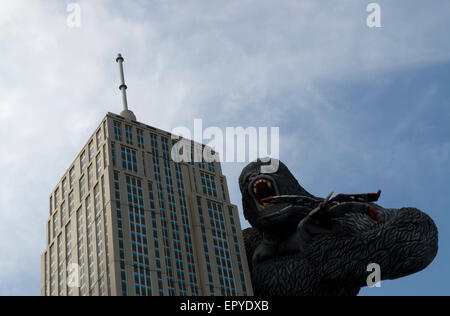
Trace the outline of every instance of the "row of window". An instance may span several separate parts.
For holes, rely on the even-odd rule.
[[[113,121],[114,133],[114,140],[121,142],[124,140],[123,134],[125,137],[125,143],[129,145],[133,145],[137,144],[138,148],[145,148],[145,141],[146,137],[143,135],[145,134],[144,129],[136,128],[136,143],[135,140],[133,131],[134,129],[132,126],[118,121]],[[216,171],[215,163],[210,161],[205,161],[203,157],[202,150],[198,150],[200,151],[195,160],[194,157],[194,152],[197,152],[197,150],[192,150],[189,155],[192,164],[196,163],[202,168],[211,172],[215,173]],[[163,157],[166,159],[170,159],[171,147],[170,143],[166,137],[161,136],[161,145]],[[150,147],[153,153],[159,155],[158,142],[158,137],[156,134],[150,133]]]
[[[97,176],[98,175],[101,167],[102,158],[101,153],[105,154],[105,147],[103,145],[105,138],[106,128],[106,124],[104,121],[100,128],[96,132],[94,136],[90,141],[86,150],[81,153],[78,161],[79,165],[80,175],[86,172],[87,166],[95,159]],[[64,177],[61,182],[50,197],[50,214],[57,210],[61,203],[75,186],[76,176],[75,166],[72,166],[69,171],[67,176]]]
[[[50,269],[45,268],[45,272],[48,277],[50,287],[44,291],[48,295],[63,295],[72,296],[74,291],[75,287],[79,287],[79,294],[84,296],[96,293],[100,295],[108,295],[110,291],[109,260],[108,237],[107,226],[105,213],[106,197],[104,180],[102,176],[100,183],[94,188],[94,195],[88,195],[83,202],[84,206],[80,206],[76,213],[76,247],[73,247],[72,220],[68,221],[63,231],[57,237],[56,242],[52,243],[49,248],[50,260]],[[98,292],[94,291],[98,285]]]
[[[160,259],[165,260],[166,273],[169,295],[175,295],[176,291],[180,294],[187,293],[188,283],[193,295],[199,295],[199,288],[195,268],[193,248],[186,202],[186,198],[184,194],[184,185],[180,164],[175,165],[179,202],[181,214],[181,222],[177,215],[172,174],[170,167],[170,160],[163,159],[165,171],[165,186],[168,190],[166,199],[161,177],[157,178],[156,185],[159,208],[159,215],[155,213],[156,201],[152,183],[148,181],[148,196],[152,215],[153,239],[156,257],[156,269],[161,273]],[[139,258],[139,253],[142,252],[142,258],[148,258],[148,248],[146,244],[147,240],[146,236],[142,241],[134,239],[138,236],[146,235],[148,224],[145,221],[142,193],[142,185],[141,180],[130,175],[125,175],[129,210],[131,239],[133,248],[133,256]],[[141,277],[146,271],[134,271],[140,276],[138,281],[135,277],[136,295],[146,295],[151,294],[143,291],[141,287],[151,288],[147,281],[147,277]],[[153,154],[153,167],[155,174],[160,174],[161,170],[159,157]],[[156,230],[158,220],[162,229],[162,235],[160,236]],[[119,173],[115,171],[115,179],[119,177]],[[116,187],[116,193],[120,195],[120,189]],[[181,248],[181,244],[185,244],[184,253]],[[118,219],[123,216],[121,211],[118,215]],[[115,200],[120,204],[120,196]],[[162,246],[158,237],[162,236]],[[186,265],[188,274],[184,273]],[[122,250],[123,241],[119,246]],[[126,277],[123,282],[126,286]],[[125,256],[125,250],[121,254]]]
[[[61,200],[56,205],[48,225],[49,229],[48,233],[48,244],[56,236],[58,229],[63,227],[68,219],[71,217],[75,209],[75,199],[73,187],[68,194],[61,196]],[[100,152],[96,161],[96,174],[95,179],[92,168],[93,162],[88,168],[87,174],[82,174],[78,182],[79,202],[82,202],[90,191],[94,188],[94,192],[100,193],[99,188],[101,176],[101,172],[103,171],[103,166],[104,162],[101,158]],[[56,190],[55,199],[59,201],[58,190]],[[65,179],[62,182],[62,187],[64,187]],[[102,180],[102,186],[104,186],[103,179]],[[51,225],[52,229],[50,229]]]

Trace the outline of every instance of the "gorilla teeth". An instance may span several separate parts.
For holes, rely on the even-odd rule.
[[[267,185],[271,190],[272,188],[272,183],[269,181],[264,179],[260,179],[256,181],[255,182],[253,186],[253,189],[255,194],[258,193],[258,185],[263,184]]]
[[[262,202],[261,200],[265,198],[275,195],[275,192],[273,184],[270,180],[264,179],[257,179],[253,184],[253,192],[255,195],[259,203],[264,207],[270,205],[269,203]]]

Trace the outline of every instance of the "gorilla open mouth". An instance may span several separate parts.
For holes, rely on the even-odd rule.
[[[251,185],[251,189],[253,193],[254,196],[258,202],[260,206],[265,207],[266,207],[272,204],[265,202],[263,202],[264,199],[278,195],[274,184],[271,179],[265,178],[260,178],[255,180],[254,180],[252,184]]]

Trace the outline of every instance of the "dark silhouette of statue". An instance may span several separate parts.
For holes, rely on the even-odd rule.
[[[366,286],[370,273],[368,266],[374,263],[380,266],[381,280],[394,279],[413,274],[426,268],[435,258],[438,248],[438,234],[436,226],[431,218],[416,208],[386,209],[374,203],[379,197],[381,192],[374,193],[330,196],[325,199],[315,197],[302,188],[286,166],[280,162],[278,170],[273,173],[264,173],[260,167],[272,163],[259,160],[250,164],[243,170],[239,180],[245,217],[253,227],[244,230],[243,234],[250,268],[255,295],[275,296],[300,295],[357,295],[362,287]]]

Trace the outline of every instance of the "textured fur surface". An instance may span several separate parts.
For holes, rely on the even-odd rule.
[[[371,218],[364,213],[352,210],[350,206],[347,212],[330,213],[332,224],[340,229],[314,235],[302,252],[286,254],[277,254],[252,266],[251,259],[256,249],[265,238],[274,239],[281,242],[295,232],[296,224],[302,219],[301,215],[288,213],[262,225],[256,219],[263,213],[269,213],[275,211],[270,207],[260,208],[249,190],[252,179],[258,178],[261,162],[258,161],[247,166],[240,177],[240,185],[243,196],[244,214],[253,227],[243,231],[247,255],[250,267],[255,295],[275,296],[296,295],[357,295],[361,287],[365,287],[370,272],[366,271],[369,264],[376,263],[381,267],[381,280],[400,278],[419,271],[427,267],[435,258],[438,248],[438,232],[433,220],[426,214],[415,208],[385,209],[378,205],[371,204],[380,213],[377,221]],[[293,194],[310,195],[297,182],[285,165],[281,164],[278,173],[270,177],[276,183],[280,194]]]

